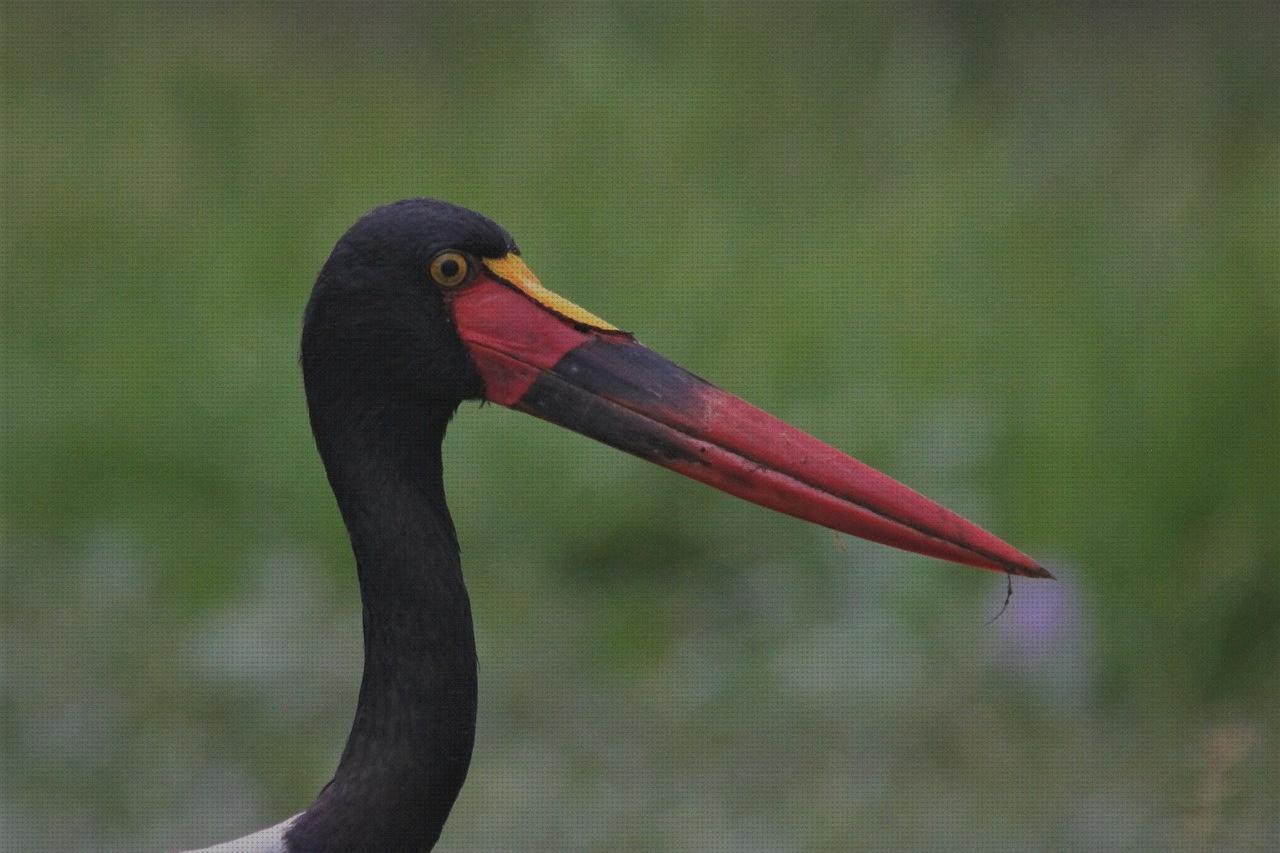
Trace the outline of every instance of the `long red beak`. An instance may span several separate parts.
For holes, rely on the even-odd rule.
[[[1005,542],[891,478],[691,374],[580,308],[543,290],[517,257],[489,260],[472,282],[448,294],[455,325],[486,384],[486,399],[538,416],[768,508],[870,540],[962,564],[1031,577],[1052,578],[1047,570]]]

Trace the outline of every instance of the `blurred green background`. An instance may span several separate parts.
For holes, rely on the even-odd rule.
[[[442,850],[1280,849],[1280,20],[1275,7],[1025,10],[1012,6],[305,6],[3,4],[3,428],[0,578],[0,845],[9,850],[156,850],[229,838],[300,811],[329,776],[346,736],[360,671],[359,609],[346,537],[309,435],[296,356],[302,306],[331,245],[357,216],[382,201],[429,194],[479,209],[509,227],[543,281],[698,373],[930,494],[1048,562],[1059,584],[1017,583],[1008,611],[994,623],[1005,580],[854,541],[765,511],[499,407],[464,407],[447,440],[449,489],[478,623],[483,695],[477,752]]]

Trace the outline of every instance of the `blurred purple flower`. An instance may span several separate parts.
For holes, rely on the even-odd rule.
[[[1085,701],[1093,682],[1094,668],[1092,648],[1093,620],[1085,594],[1078,582],[1078,567],[1053,561],[1051,567],[1057,577],[1056,581],[1015,582],[1007,610],[993,623],[996,666],[1025,680],[1033,691],[1057,704],[1072,700]],[[997,611],[1004,600],[1005,584],[999,581],[988,606]]]

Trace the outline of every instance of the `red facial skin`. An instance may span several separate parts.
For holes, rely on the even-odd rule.
[[[594,335],[609,334],[630,338],[624,333],[602,333],[592,330],[584,331],[539,304],[513,287],[488,276],[482,272],[469,284],[448,294],[458,334],[467,346],[486,384],[486,400],[513,407],[528,390],[541,371],[551,369],[569,351],[585,343]]]

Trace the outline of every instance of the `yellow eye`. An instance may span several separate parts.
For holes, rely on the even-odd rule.
[[[467,279],[470,271],[470,264],[467,256],[459,252],[451,250],[447,250],[437,254],[430,263],[430,275],[438,285],[445,287],[455,287]]]

